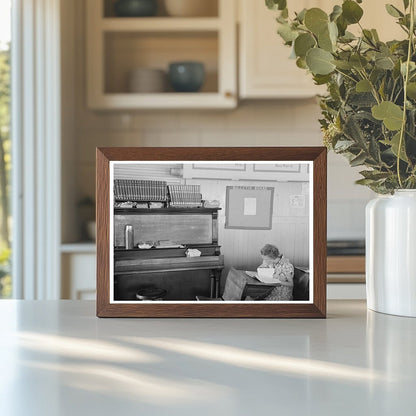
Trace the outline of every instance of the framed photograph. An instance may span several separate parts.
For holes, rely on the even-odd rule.
[[[168,317],[325,318],[326,312],[326,147],[155,148],[97,148],[96,200],[97,204],[97,317]],[[279,165],[292,175],[290,180],[275,171]]]

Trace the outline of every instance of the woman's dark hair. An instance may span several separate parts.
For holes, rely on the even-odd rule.
[[[261,250],[261,255],[267,256],[275,259],[279,257],[280,255],[280,253],[277,247],[271,244],[266,244]]]

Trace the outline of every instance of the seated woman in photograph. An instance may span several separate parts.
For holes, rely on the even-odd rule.
[[[293,300],[293,287],[294,267],[286,257],[281,254],[276,246],[267,243],[261,250],[261,254],[263,261],[259,267],[274,268],[273,278],[276,279],[276,283],[282,284],[272,290],[272,292],[263,300],[271,300],[275,301],[286,300]]]

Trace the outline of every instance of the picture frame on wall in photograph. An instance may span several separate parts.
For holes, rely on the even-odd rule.
[[[97,148],[96,183],[97,218],[97,317],[170,317],[325,318],[326,311],[326,147],[159,148]],[[281,172],[276,166],[286,167]]]

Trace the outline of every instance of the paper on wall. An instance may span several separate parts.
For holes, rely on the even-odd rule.
[[[252,197],[245,197],[244,200],[244,215],[248,215],[246,216],[252,215],[256,215],[257,201],[257,199]]]
[[[292,195],[288,198],[290,198],[290,206],[293,208],[304,208],[305,206],[305,195]]]

